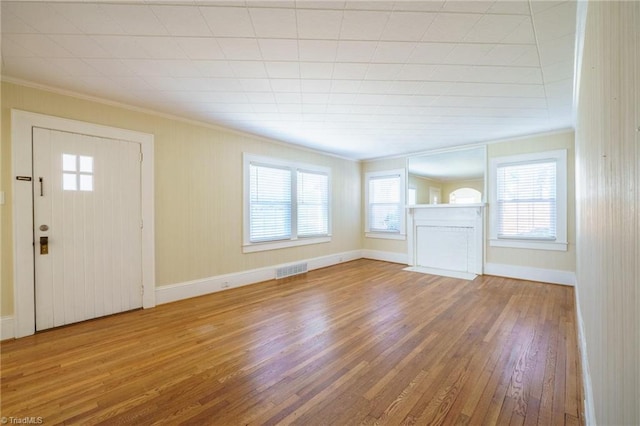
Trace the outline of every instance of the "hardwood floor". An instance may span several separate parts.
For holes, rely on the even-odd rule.
[[[583,424],[581,382],[575,329],[573,288],[485,276],[472,282],[403,271],[401,265],[369,260],[358,260],[292,278],[249,286],[55,329],[22,339],[2,343],[1,403],[2,417],[42,417],[45,424],[205,424],[228,425],[261,424],[417,424],[538,424],[542,425]]]

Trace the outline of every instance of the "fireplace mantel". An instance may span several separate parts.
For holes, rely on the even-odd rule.
[[[484,204],[437,204],[433,205],[414,205],[408,206],[408,236],[409,266],[415,271],[466,279],[472,279],[482,274],[483,264],[483,246]]]

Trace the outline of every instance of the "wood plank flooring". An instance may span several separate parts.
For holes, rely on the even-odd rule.
[[[542,425],[583,424],[581,378],[576,338],[573,288],[486,276],[467,281],[403,271],[401,265],[369,260],[358,260],[283,280],[271,281],[143,310],[135,311],[46,331],[26,338],[1,343],[1,405],[2,417],[42,417],[44,424],[208,424],[217,425],[276,424],[325,425],[426,424],[509,424]]]

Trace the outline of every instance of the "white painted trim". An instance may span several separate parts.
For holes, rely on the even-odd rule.
[[[571,286],[575,286],[576,279],[575,272],[522,266],[514,265],[490,263],[486,263],[484,267],[484,274],[514,278],[518,279]]]
[[[466,272],[454,271],[435,268],[431,268],[418,266],[411,266],[403,269],[403,270],[412,272],[416,272],[426,274],[436,275],[454,278],[468,280],[470,281],[476,279],[477,275],[472,273]]]
[[[377,250],[363,249],[361,258],[391,262],[391,263],[408,264],[408,257],[407,253],[403,253],[380,251]]]
[[[271,250],[315,244],[331,242],[331,235],[327,235],[329,236],[317,237],[303,238],[288,240],[243,244],[243,253],[248,253]]]
[[[596,426],[595,407],[587,350],[583,318],[581,308],[580,310],[579,286],[575,285],[575,302],[577,321],[577,336],[578,344],[581,360],[581,368],[582,382],[584,394],[584,412],[585,426]]]
[[[497,247],[509,247],[513,248],[536,249],[542,250],[563,251],[567,251],[568,246],[567,242],[536,240],[512,239],[490,239],[489,242],[490,246]]]
[[[276,269],[282,267],[303,262],[308,263],[308,270],[318,269],[362,258],[362,254],[360,250],[344,252],[308,259],[302,259],[298,261],[234,273],[226,274],[180,283],[162,286],[156,288],[156,300],[158,304],[163,304],[208,294],[220,291],[275,279]]]
[[[2,316],[0,319],[0,340],[6,340],[15,338],[14,317],[12,316]]]
[[[388,239],[393,240],[406,240],[406,234],[393,233],[389,232],[390,233],[380,232],[368,232],[364,234],[366,238]]]
[[[100,125],[13,109],[11,113],[12,163],[11,175],[13,192],[13,231],[14,253],[14,304],[15,338],[35,334],[35,314],[33,232],[33,215],[32,182],[16,180],[15,176],[25,176],[32,177],[32,128],[36,127],[115,139],[127,140],[140,143],[143,156],[141,171],[142,187],[142,217],[143,221],[142,238],[143,298],[143,308],[149,308],[155,306],[154,180],[154,136],[150,134]]]

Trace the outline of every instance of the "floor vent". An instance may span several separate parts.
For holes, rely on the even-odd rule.
[[[295,264],[282,267],[276,270],[276,279],[279,279],[296,275],[302,274],[308,272],[308,266],[306,262],[303,263]]]

